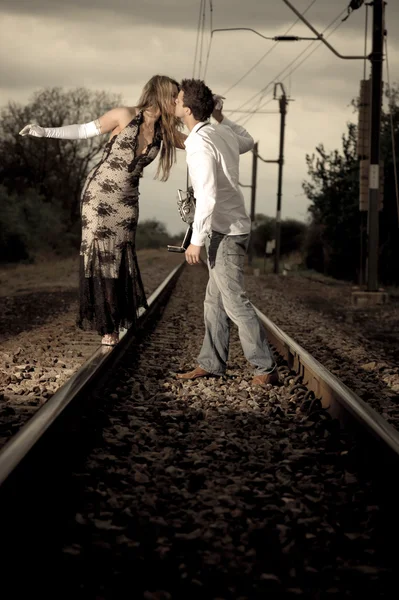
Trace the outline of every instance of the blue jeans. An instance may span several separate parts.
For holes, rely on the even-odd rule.
[[[255,368],[255,374],[264,374],[272,372],[277,366],[267,340],[265,330],[243,288],[245,257],[249,241],[250,234],[229,236],[216,232],[212,232],[211,237],[207,239],[205,244],[208,256],[209,279],[204,304],[205,335],[198,359],[198,365],[212,374],[221,375],[225,373],[228,356],[231,320],[237,326],[240,340],[245,357]]]

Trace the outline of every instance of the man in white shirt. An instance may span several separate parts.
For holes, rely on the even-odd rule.
[[[250,219],[245,209],[244,198],[239,186],[239,155],[253,149],[254,140],[245,129],[224,117],[221,108],[215,108],[215,102],[211,90],[200,80],[184,79],[176,101],[176,116],[182,119],[190,132],[185,142],[187,154],[187,163],[196,202],[196,208],[192,231],[191,243],[186,252],[186,260],[191,265],[199,263],[201,248],[205,245],[208,255],[209,277],[204,306],[205,334],[196,369],[191,372],[177,375],[178,379],[192,379],[209,376],[222,376],[225,372],[228,355],[231,320],[237,325],[242,348],[247,359],[255,368],[255,376],[251,383],[260,385],[278,383],[277,367],[267,341],[266,334],[243,288],[244,265],[251,229]],[[211,114],[219,124],[212,125],[209,121]]]

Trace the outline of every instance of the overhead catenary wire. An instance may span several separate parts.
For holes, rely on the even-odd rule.
[[[301,62],[295,65],[286,75],[282,76],[292,65],[297,62],[299,58],[305,54],[316,42],[311,42],[298,56],[277,75],[259,92],[250,99],[237,108],[241,108],[254,99],[257,95],[261,94],[265,95],[265,91],[278,81],[285,81],[289,77],[312,55],[321,47],[318,44],[311,52],[307,54]],[[346,12],[346,8],[323,30],[322,35],[335,24],[342,16]],[[341,20],[332,31],[326,37],[327,40],[342,24]],[[261,109],[271,101],[269,100],[268,102],[262,105],[259,101],[256,107],[257,110]],[[252,113],[242,124],[243,125],[248,122],[253,117]]]
[[[198,51],[201,27],[201,20],[202,16],[203,4],[205,0],[200,0],[199,19],[198,17],[197,33],[196,44],[194,56],[193,69],[193,75],[192,73],[193,79],[195,76]]]
[[[279,73],[265,86],[261,90],[255,94],[248,100],[241,104],[238,108],[239,109],[243,108],[246,105],[251,102],[259,95],[265,95],[266,90],[272,86],[276,81],[281,79],[282,75],[302,56],[316,43],[312,42],[307,45],[305,49],[301,52]],[[336,23],[347,10],[345,9],[323,30],[322,35],[332,26]],[[305,60],[314,53],[312,51]],[[314,50],[314,51],[320,47],[318,44]],[[290,71],[291,75],[296,69],[294,69]],[[341,25],[341,22],[336,28]],[[330,35],[334,32],[332,32],[328,35]],[[259,105],[256,107],[259,108]],[[302,61],[302,63],[306,61]]]
[[[208,47],[208,51],[207,53],[205,66],[203,78],[205,80],[208,67],[210,53],[212,44],[213,36],[213,5],[212,0],[209,0],[210,20],[210,38]]]
[[[264,39],[277,42],[282,41],[291,41],[312,40],[317,40],[320,38],[310,37],[286,36],[282,35],[270,37],[271,36],[266,36],[257,31],[252,28],[244,27],[236,27],[234,28],[219,28],[212,30],[212,33],[230,31],[250,31],[255,34]]]
[[[206,14],[206,2],[207,1],[203,0],[202,24],[202,28],[200,46],[199,66],[199,70],[198,77],[201,78],[202,62],[203,43],[204,39],[205,22]]]
[[[266,114],[279,114],[279,111],[275,110],[261,111],[243,110],[231,109],[223,109],[224,114],[225,113],[234,113],[232,112],[242,113],[249,114],[247,113]]]
[[[197,36],[194,56],[192,77],[195,78],[196,76],[197,61],[199,48],[201,48],[200,51],[202,54],[202,45],[204,32],[203,28],[205,5],[206,0],[200,0],[200,4],[198,20],[197,29]],[[188,191],[190,180],[188,166],[186,168],[186,188]],[[199,61],[199,71],[201,67],[201,55]]]
[[[271,48],[243,75],[231,86],[222,94],[224,96],[237,86],[244,79],[275,49],[280,42],[275,42]],[[287,35],[299,21],[298,17],[294,22],[286,31],[283,35]],[[305,10],[302,14],[306,14],[309,10],[315,3],[318,0],[312,0],[312,1]]]
[[[302,56],[310,49],[315,42],[311,42],[311,43],[307,45],[305,49],[301,52],[264,87],[250,98],[239,106],[238,109],[240,109],[251,102],[259,95],[261,96],[258,101],[257,108],[259,108],[261,102],[267,91],[276,81],[281,79],[282,75]],[[336,18],[322,31],[323,35],[346,11],[345,10],[340,13],[340,15]],[[289,76],[293,73],[295,69],[290,71]],[[316,46],[315,50],[320,47],[321,46]],[[309,56],[314,52],[312,52],[307,56]]]
[[[319,40],[327,47],[338,57],[342,59],[349,60],[354,60],[363,59],[365,55],[344,55],[337,51],[334,47],[329,44],[323,36],[310,22],[306,20],[304,16],[291,4],[290,0],[283,0],[284,3],[290,8],[317,37],[318,41]],[[351,4],[354,2],[362,2],[365,0],[352,0]],[[346,19],[342,19],[343,23]]]
[[[249,117],[245,118],[246,117],[239,117],[236,122],[242,126],[243,126],[248,122],[250,118],[251,118],[256,114],[261,113],[261,108],[263,108],[274,101],[274,97],[269,98],[265,103],[261,105],[262,100],[269,94],[264,93],[259,99],[255,108],[251,110],[250,110],[246,112],[250,112]]]

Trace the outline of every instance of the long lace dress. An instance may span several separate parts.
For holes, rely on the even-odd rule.
[[[80,253],[80,308],[77,324],[82,329],[92,329],[102,335],[116,331],[121,327],[128,328],[135,324],[139,307],[146,307],[147,303],[138,265],[135,247],[135,238],[139,214],[139,179],[144,168],[155,159],[160,149],[162,138],[160,122],[155,124],[153,141],[142,154],[136,156],[140,124],[144,121],[143,111],[139,111],[126,127],[106,144],[101,160],[89,173],[82,192],[81,202],[82,239]]]

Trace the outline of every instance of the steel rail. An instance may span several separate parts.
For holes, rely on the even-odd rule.
[[[269,342],[275,347],[277,352],[287,361],[288,366],[303,377],[303,383],[308,389],[313,391],[316,397],[320,399],[323,407],[327,409],[333,418],[337,418],[345,427],[350,419],[352,425],[356,423],[363,431],[368,433],[386,450],[389,457],[395,464],[399,464],[399,432],[392,426],[379,414],[303,348],[255,307],[254,307],[257,314],[267,330]]]
[[[350,420],[352,425],[357,424],[359,430],[372,436],[387,451],[389,458],[399,465],[399,432],[393,427],[378,413],[313,357],[301,346],[271,321],[258,309],[254,307],[257,314],[267,330],[269,340],[279,354],[286,360],[289,367],[302,376],[304,385],[320,399],[323,407],[329,410],[332,417],[338,419],[345,427]],[[115,347],[100,347],[75,375],[56,392],[0,451],[0,486],[6,481],[45,433],[73,401],[109,364],[113,360],[117,362],[135,335],[129,330]],[[149,307],[146,311],[142,310],[138,320],[142,328],[160,300],[175,283],[185,265],[184,262],[171,272],[165,280],[148,299]]]
[[[58,468],[58,456],[52,456],[50,452],[49,460],[54,459],[56,469],[48,475],[48,468],[39,482],[33,478],[29,482],[33,497],[26,493],[25,488],[16,488],[17,494],[11,495],[14,491],[11,484],[11,494],[6,492],[2,515],[2,538],[6,556],[3,560],[3,570],[5,574],[16,571],[16,580],[13,586],[27,586],[30,594],[34,583],[39,584],[42,591],[44,584],[48,583],[48,576],[38,578],[39,569],[49,565],[52,557],[53,537],[58,541],[60,528],[58,524],[59,515],[70,505],[69,493],[71,488],[63,483],[58,489],[57,480],[63,478],[63,467]],[[350,390],[298,344],[273,323],[255,307],[257,314],[267,329],[269,341],[286,360],[290,368],[294,369],[303,375],[303,383],[321,399],[324,406],[329,408],[332,414],[345,422],[349,414],[384,444],[384,448],[388,447],[397,461],[399,454],[399,434],[379,415]],[[37,428],[46,434],[46,428],[39,422],[55,401],[63,403],[61,392],[68,393],[66,383],[36,414],[4,448],[0,453],[0,481],[4,480],[4,457],[11,461],[15,442],[19,437],[26,445],[28,440],[23,437],[33,421],[37,421]],[[141,314],[140,321],[144,324],[150,316],[151,311],[173,286],[186,263],[181,263],[149,298],[149,309]],[[128,347],[128,342],[135,337],[128,332],[115,348],[106,349],[102,348],[97,351],[99,364],[104,368],[106,356],[110,360],[117,355],[124,344]],[[78,386],[78,373],[84,371],[83,366],[74,377],[75,383],[69,382],[69,389],[82,390],[92,379],[89,368],[86,374],[86,385]],[[23,457],[14,457],[14,470],[10,474],[18,473]],[[8,477],[0,488],[1,493],[13,477]],[[41,482],[52,492],[47,495],[41,489]],[[44,550],[38,551],[38,543],[44,540]],[[65,406],[54,412],[59,416],[65,411]],[[32,449],[35,445],[35,440],[33,436],[28,443]],[[394,486],[395,477],[390,476],[388,484]],[[55,491],[53,489],[53,473],[56,480]],[[37,466],[37,459],[34,467],[40,471],[41,465]],[[58,447],[62,446],[62,441],[58,441]],[[47,446],[45,456],[49,455]],[[75,508],[72,503],[72,515]],[[53,423],[57,418],[54,414]],[[393,501],[397,497],[392,495]]]
[[[34,415],[5,445],[0,452],[0,487],[26,458],[48,429],[52,427],[55,423],[76,398],[109,366],[119,360],[132,340],[135,336],[135,332],[128,330],[120,334],[120,340],[116,346],[100,346],[79,370],[63,385],[57,391]],[[138,317],[138,325],[142,329],[148,320],[152,316],[167,293],[175,284],[186,263],[183,262],[175,268],[171,272],[155,291],[148,297],[148,309],[140,309]]]

